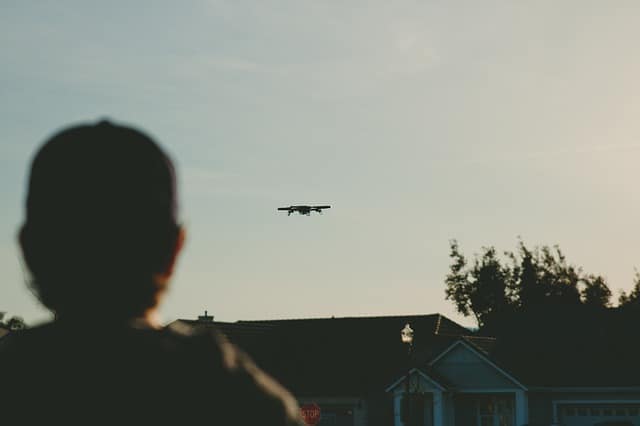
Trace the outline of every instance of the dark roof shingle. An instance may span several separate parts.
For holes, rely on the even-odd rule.
[[[217,326],[230,340],[249,352],[255,361],[298,396],[323,395],[334,395],[337,389],[342,395],[355,396],[381,391],[405,372],[409,366],[407,347],[401,342],[400,331],[408,322],[414,330],[413,365],[426,365],[426,359],[440,352],[461,336],[471,334],[469,330],[438,314],[377,317],[359,317],[242,321],[231,323],[212,322],[209,326]],[[446,335],[438,334],[446,330]],[[198,326],[207,326],[206,322]]]

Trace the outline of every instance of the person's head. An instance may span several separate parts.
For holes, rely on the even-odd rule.
[[[137,130],[103,121],[94,125],[81,125],[68,128],[56,134],[42,146],[33,159],[26,198],[26,217],[19,236],[26,264],[31,273],[30,285],[45,306],[61,317],[93,313],[116,319],[127,319],[144,315],[156,306],[172,272],[175,260],[182,243],[182,231],[177,221],[176,187],[174,169],[169,158],[150,137]]]

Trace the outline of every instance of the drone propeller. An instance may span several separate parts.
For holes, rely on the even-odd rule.
[[[287,211],[287,215],[289,216],[292,214],[297,212],[298,214],[303,215],[310,216],[312,212],[316,212],[323,215],[323,209],[327,209],[332,206],[324,206],[316,205],[312,206],[304,205],[297,205],[295,206],[284,207],[280,207],[276,210],[283,211]]]

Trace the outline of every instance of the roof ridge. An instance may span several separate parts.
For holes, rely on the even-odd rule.
[[[467,327],[462,325],[457,322],[452,320],[446,316],[438,313],[438,319],[436,327],[434,334],[440,334],[440,328],[449,328],[453,327],[461,332],[464,331],[473,333],[474,332]],[[456,333],[455,335],[461,335]]]
[[[436,323],[436,325],[435,329],[434,334],[438,335],[442,319],[443,316],[441,314],[437,314],[438,316]]]
[[[203,321],[196,319],[178,319],[168,324],[172,324],[176,322],[183,322],[191,324],[207,325],[226,326],[240,326],[244,327],[267,328],[272,328],[271,324],[267,324],[262,322],[253,322],[237,321],[233,322],[223,321]]]
[[[235,323],[258,323],[273,322],[296,321],[304,321],[327,320],[334,320],[357,319],[386,319],[395,318],[399,319],[410,318],[424,318],[437,316],[441,317],[441,314],[436,313],[434,314],[421,314],[399,315],[389,315],[363,316],[327,317],[305,318],[285,318],[277,319],[255,320],[239,320]]]
[[[459,336],[468,339],[473,339],[480,340],[484,339],[488,340],[492,340],[494,341],[498,339],[496,337],[486,336],[465,335],[464,335]]]
[[[489,352],[483,348],[477,343],[472,340],[472,336],[460,336],[459,341],[462,341],[473,347],[476,350],[482,353],[494,362],[495,361],[490,358]]]
[[[437,334],[442,337],[463,338],[468,339],[483,340],[488,340],[495,341],[499,339],[497,337],[487,336],[477,336],[470,334],[457,334],[444,333],[440,334]]]

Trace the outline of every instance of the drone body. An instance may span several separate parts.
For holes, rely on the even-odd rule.
[[[296,206],[282,207],[278,208],[279,211],[287,211],[288,216],[295,212],[299,213],[299,214],[308,216],[314,211],[322,214],[322,210],[325,209],[331,208],[331,206],[325,205],[314,206],[304,205],[294,205]]]

